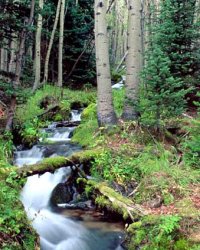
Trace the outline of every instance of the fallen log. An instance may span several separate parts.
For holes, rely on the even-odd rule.
[[[92,150],[86,150],[78,152],[77,152],[66,158],[67,157],[62,157],[60,156],[51,158],[47,158],[40,162],[36,164],[30,165],[26,165],[20,168],[12,168],[13,170],[15,169],[18,177],[26,177],[31,176],[37,174],[43,174],[46,172],[53,172],[58,169],[65,166],[74,166],[87,163],[94,159],[94,158],[102,152],[102,149],[94,149]]]
[[[101,207],[106,207],[107,209],[115,212],[122,215],[124,219],[130,219],[134,222],[137,217],[137,219],[148,214],[148,211],[147,211],[139,205],[134,203],[131,199],[128,198],[123,196],[119,193],[107,185],[107,183],[103,182],[97,182],[93,180],[87,180],[81,179],[90,189],[94,191],[96,196],[95,201],[95,203],[99,205]]]
[[[58,122],[56,123],[56,127],[78,127],[76,126],[80,125],[80,121],[66,121],[62,122]]]
[[[59,104],[53,104],[55,105],[51,106],[40,114],[36,116],[38,117],[38,118],[50,112],[52,112],[56,110],[59,106]]]

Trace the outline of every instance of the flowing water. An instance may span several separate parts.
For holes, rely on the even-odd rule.
[[[122,235],[122,225],[118,223],[111,223],[104,221],[102,221],[101,216],[89,211],[73,210],[65,209],[57,210],[60,212],[53,212],[52,208],[49,201],[53,190],[58,183],[63,183],[70,176],[71,170],[69,167],[65,167],[58,170],[53,174],[49,173],[48,172],[40,176],[36,175],[29,177],[21,193],[21,200],[25,208],[27,214],[32,223],[33,226],[40,236],[41,249],[44,250],[120,250],[124,249],[120,245],[120,239]],[[16,151],[15,156],[15,164],[19,166],[33,164],[41,161],[43,158],[56,156],[58,155],[67,156],[81,149],[79,146],[70,143],[70,137],[75,127],[67,128],[57,128],[55,122],[46,129],[44,129],[47,135],[45,142],[41,142],[28,150]],[[72,121],[80,121],[81,115],[79,111],[72,111]]]

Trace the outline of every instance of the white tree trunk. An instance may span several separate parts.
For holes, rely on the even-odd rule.
[[[60,25],[59,40],[59,44],[58,61],[58,86],[61,87],[62,87],[63,83],[63,64],[63,46],[64,32],[64,28],[65,12],[65,0],[61,0],[60,15]]]
[[[56,30],[57,28],[57,26],[59,18],[61,4],[61,0],[59,0],[57,6],[56,15],[53,28],[51,35],[50,41],[48,47],[47,54],[45,60],[44,73],[43,84],[47,82],[48,80],[48,75],[49,61],[51,52],[54,39]]]
[[[133,120],[137,119],[137,114],[136,107],[138,96],[138,91],[140,79],[139,78],[139,73],[141,72],[142,58],[141,54],[142,50],[141,35],[141,0],[129,0],[128,5],[128,9],[129,13],[128,18],[128,54],[126,58],[126,65],[127,69],[126,80],[126,94],[124,111],[122,117],[123,119],[128,120]]]
[[[39,12],[37,22],[37,26],[35,42],[35,60],[34,64],[35,74],[35,79],[33,87],[33,91],[34,91],[38,88],[40,84],[41,68],[41,40],[42,26],[43,18],[41,14]],[[39,0],[39,8],[41,12],[43,9],[44,4],[44,0]]]
[[[111,78],[110,72],[109,51],[109,45],[107,32],[106,15],[106,0],[95,0],[95,37],[96,57],[97,79],[98,102],[97,106],[98,120],[99,126],[109,125],[116,124],[117,120],[113,107],[112,99]]]

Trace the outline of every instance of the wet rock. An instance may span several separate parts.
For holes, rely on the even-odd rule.
[[[52,192],[50,200],[50,204],[56,206],[57,204],[68,203],[73,200],[74,190],[72,187],[64,183],[59,183],[54,189]]]
[[[92,201],[90,200],[87,201],[73,202],[62,204],[58,204],[58,207],[70,209],[78,209],[85,210],[94,209],[94,206],[92,206]]]
[[[73,132],[75,131],[71,131],[69,134],[69,138],[72,138],[73,136]]]

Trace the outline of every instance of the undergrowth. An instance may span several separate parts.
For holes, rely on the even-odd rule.
[[[63,89],[62,98],[61,97],[61,91],[59,87],[49,85],[45,85],[42,89],[37,90],[33,95],[29,97],[26,103],[17,107],[15,118],[14,122],[16,130],[18,130],[23,143],[28,146],[31,146],[40,136],[39,129],[50,121],[61,121],[70,119],[70,113],[71,109],[76,108],[82,108],[87,106],[91,103],[95,102],[96,98],[96,94],[94,90],[86,91],[78,91],[67,89]],[[44,112],[54,106],[56,106],[55,111],[49,112],[41,116]]]
[[[101,137],[103,131],[99,130],[98,131],[97,114],[97,110],[96,101],[90,104],[87,108],[85,108],[82,114],[82,120],[80,125],[76,129],[72,140],[78,143],[83,146],[92,147],[97,146],[97,144],[102,143],[103,137],[102,135]],[[113,102],[116,114],[119,116],[122,114],[124,99],[125,93],[124,89],[120,89],[122,90],[113,90]]]
[[[82,146],[87,147],[85,146],[90,147],[94,146],[96,142],[96,138],[95,133],[98,129],[98,126],[96,116],[96,105],[97,104],[93,103],[86,108],[84,110],[82,114],[82,119],[81,123],[75,131],[72,140],[73,142],[77,142],[78,143]]]
[[[62,110],[66,109],[68,110],[71,106],[73,103],[77,104],[81,107],[87,106],[91,103],[95,101],[96,97],[96,95],[94,91],[76,91],[68,89],[63,89],[63,95],[62,99],[60,96],[61,96],[60,88],[53,86],[49,85],[45,85],[42,89],[37,90],[28,100],[24,105],[18,107],[16,111],[16,117],[15,115],[16,122],[20,124],[31,120],[41,114],[44,110],[44,109],[41,104],[41,103],[44,99],[48,97],[51,99],[49,104],[48,102],[49,107],[50,106],[54,104],[58,104],[60,105]]]
[[[27,218],[25,212],[21,203],[19,200],[20,192],[24,180],[16,181],[16,173],[12,172],[7,178],[0,176],[0,249],[5,250],[35,249],[37,245],[37,238],[36,234],[32,228],[30,227],[30,223]],[[12,151],[13,147],[10,134],[6,134],[0,138],[0,168],[10,168],[10,159],[12,155]]]

